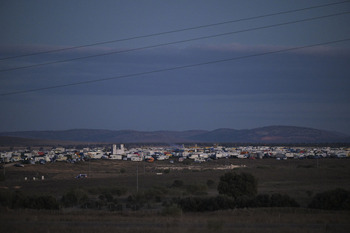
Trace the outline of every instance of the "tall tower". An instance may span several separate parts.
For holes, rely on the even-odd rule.
[[[113,144],[112,153],[114,155],[118,154],[117,153],[117,148],[116,144]]]

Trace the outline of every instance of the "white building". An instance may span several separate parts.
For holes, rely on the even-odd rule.
[[[112,153],[112,155],[120,155],[125,154],[124,144],[122,144],[120,145],[120,149],[117,149],[117,145],[115,144],[113,144]]]

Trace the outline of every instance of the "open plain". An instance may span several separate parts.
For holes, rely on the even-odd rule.
[[[6,180],[0,182],[1,192],[18,190],[28,195],[49,194],[59,199],[70,190],[77,189],[86,190],[89,195],[95,190],[118,189],[125,190],[118,198],[121,204],[130,196],[145,192],[156,187],[160,187],[166,191],[162,198],[163,202],[172,198],[197,195],[204,196],[214,196],[218,194],[217,187],[220,176],[229,171],[251,173],[258,179],[258,194],[286,194],[299,202],[300,208],[251,208],[199,213],[183,212],[164,213],[161,205],[147,205],[137,210],[132,210],[125,205],[121,210],[113,211],[104,209],[96,210],[77,208],[66,208],[62,207],[58,210],[1,209],[1,232],[180,232],[301,232],[347,232],[350,228],[350,213],[346,211],[329,211],[306,208],[314,195],[321,192],[338,188],[350,190],[350,159],[290,159],[286,160],[266,159],[222,159],[204,163],[186,163],[163,161],[157,161],[153,163],[109,160],[92,160],[74,164],[63,162],[52,163],[44,165],[36,164],[17,167],[8,164],[4,169]],[[173,187],[174,181],[180,181],[186,186],[196,186],[204,187],[200,193],[192,193],[187,190]],[[79,174],[87,174],[89,178],[79,179],[74,178]]]

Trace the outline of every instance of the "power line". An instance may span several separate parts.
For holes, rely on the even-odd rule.
[[[113,77],[92,80],[60,85],[46,87],[27,90],[9,92],[0,94],[0,96],[7,96],[27,93],[59,88],[74,86],[112,80],[147,75],[157,73],[170,71],[184,69],[201,66],[214,64],[226,62],[239,60],[268,55],[285,52],[296,50],[304,49],[319,46],[326,45],[343,42],[350,41],[350,37],[345,39],[338,40],[325,42],[314,44],[278,50],[255,54],[231,58],[212,61],[205,62],[173,67],[137,73],[117,76]]]
[[[350,0],[344,1],[326,4],[297,9],[268,14],[250,17],[227,21],[210,24],[203,25],[180,29],[173,30],[156,33],[149,34],[119,39],[107,41],[94,43],[90,44],[75,46],[65,48],[50,50],[39,52],[21,55],[12,56],[1,58],[0,57],[0,61],[30,56],[59,52],[88,47],[107,44],[131,40],[144,38],[157,36],[169,34],[174,33],[187,31],[204,28],[216,26],[233,23],[262,18],[274,16],[291,13],[308,10],[336,5],[345,3],[349,3]]]
[[[138,51],[153,48],[177,44],[189,42],[199,40],[206,39],[235,34],[254,31],[264,29],[282,26],[292,24],[310,21],[315,20],[342,15],[349,14],[350,10],[346,12],[343,12],[327,15],[309,18],[298,20],[281,23],[264,26],[247,29],[217,34],[206,36],[199,37],[183,40],[164,43],[153,45],[136,48],[118,51],[114,51],[106,53],[98,54],[67,59],[49,62],[30,65],[5,69],[0,70],[0,72],[4,72],[9,71],[24,69],[37,67],[49,65],[69,62],[79,60],[92,58],[110,55],[130,52],[134,51]]]

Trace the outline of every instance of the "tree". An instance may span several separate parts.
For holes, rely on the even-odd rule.
[[[254,176],[248,173],[246,173],[242,172],[241,174],[237,174],[233,172],[229,172],[220,177],[220,181],[218,185],[218,191],[220,194],[224,194],[236,198],[244,196],[255,196],[257,193],[257,181]]]

